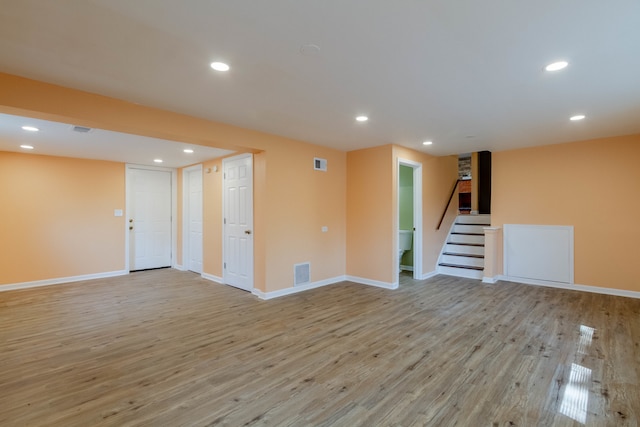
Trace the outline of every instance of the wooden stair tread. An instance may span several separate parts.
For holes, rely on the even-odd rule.
[[[484,258],[484,255],[476,254],[466,254],[447,252],[443,252],[443,255],[453,256],[457,256],[473,258]]]
[[[456,264],[444,263],[440,263],[437,265],[444,267],[448,267],[465,269],[472,270],[483,271],[484,269],[483,267],[471,266],[460,265]]]

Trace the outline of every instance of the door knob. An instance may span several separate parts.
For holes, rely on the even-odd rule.
[[[132,223],[133,223],[134,220],[133,219],[129,219],[129,222]]]
[[[245,230],[244,233],[248,235],[252,233],[251,232],[250,230]]]
[[[131,226],[130,225],[129,230],[133,230],[133,226]]]

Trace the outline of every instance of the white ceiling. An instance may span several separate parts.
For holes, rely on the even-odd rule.
[[[546,144],[640,132],[640,2],[636,0],[482,0],[266,0],[134,0],[24,0],[0,2],[0,71],[15,74],[156,107],[345,150],[393,143],[440,155]],[[571,62],[567,69],[552,74],[542,70],[545,65],[561,58]],[[217,59],[230,63],[231,70],[223,75],[208,68]],[[303,54],[301,46],[315,43],[320,51]],[[587,116],[586,120],[572,123],[567,119],[578,112]],[[356,123],[353,118],[361,113],[371,117],[367,123]],[[429,148],[420,145],[426,138],[435,141]]]
[[[196,145],[175,142],[96,129],[92,129],[87,133],[80,133],[73,130],[74,125],[9,115],[0,114],[0,151],[26,152],[36,154],[104,160],[143,165],[151,165],[175,168],[182,167],[202,162],[232,153],[231,151]],[[40,130],[36,132],[24,131],[21,126],[31,126]],[[31,145],[33,150],[20,149],[20,145]],[[183,153],[186,148],[193,149],[194,153]],[[155,163],[154,159],[162,159],[163,163]]]

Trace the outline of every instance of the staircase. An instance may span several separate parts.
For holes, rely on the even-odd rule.
[[[456,220],[450,231],[440,256],[438,263],[437,272],[441,274],[467,278],[482,279],[484,267],[484,227],[490,226],[490,215],[459,215]]]

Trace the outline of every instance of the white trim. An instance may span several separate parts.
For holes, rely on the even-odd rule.
[[[400,269],[406,271],[412,271],[412,272],[414,271],[414,267],[412,266],[400,265]]]
[[[202,272],[201,275],[202,278],[207,280],[212,281],[219,284],[224,284],[223,278],[210,274]]]
[[[640,292],[610,288],[606,288],[594,286],[575,284],[572,285],[558,282],[551,282],[538,280],[524,279],[501,275],[499,275],[494,278],[497,281],[506,281],[528,285],[550,287],[554,288],[579,291],[593,293],[617,296],[633,298],[640,298]]]
[[[198,164],[193,166],[188,167],[181,169],[182,179],[182,258],[182,262],[185,266],[183,271],[188,269],[190,254],[190,237],[188,233],[189,229],[189,221],[190,211],[189,206],[190,196],[189,192],[190,180],[190,173],[199,171],[202,176],[203,172],[203,164]],[[200,200],[200,205],[202,210],[204,205],[203,201],[204,195],[204,177],[201,177]],[[201,216],[204,222],[204,212],[201,212]],[[201,253],[202,258],[204,258],[203,254]]]
[[[482,278],[482,282],[485,283],[490,284],[494,284],[499,280],[496,275],[496,277],[486,277],[486,276]]]
[[[334,284],[339,283],[346,281],[345,276],[339,276],[332,278],[323,280],[306,284],[270,292],[264,292],[254,288],[251,292],[254,295],[263,300],[268,300],[309,290]]]
[[[30,288],[54,285],[63,284],[81,281],[105,278],[127,275],[129,274],[128,269],[108,272],[91,274],[58,278],[12,284],[0,285],[0,291],[6,291]]]
[[[385,282],[374,280],[353,276],[348,275],[344,277],[346,281],[350,281],[356,283],[377,287],[388,289],[398,289],[400,283],[397,281],[394,283]]]
[[[254,295],[263,300],[268,300],[305,291],[338,283],[345,282],[349,282],[388,289],[398,289],[398,282],[392,283],[378,281],[352,276],[338,276],[333,278],[323,280],[307,284],[270,292],[264,292],[254,288],[251,292]]]
[[[182,264],[176,264],[173,268],[180,271],[186,271],[186,270]]]
[[[125,167],[125,241],[125,270],[130,272],[130,243],[129,222],[126,218],[130,218],[129,170],[134,169],[165,171],[171,173],[171,229],[172,239],[171,252],[171,267],[176,269],[177,261],[177,174],[177,170],[174,168],[140,165],[126,163]]]
[[[431,272],[423,274],[419,280],[425,280],[436,276],[440,274],[436,271],[431,271]]]
[[[422,182],[422,163],[409,160],[398,157],[396,166],[397,168],[397,192],[396,203],[397,213],[396,230],[394,239],[395,243],[394,248],[394,271],[400,271],[399,265],[399,261],[396,261],[398,252],[398,237],[400,209],[399,198],[400,176],[400,165],[411,167],[413,170],[413,222],[414,226],[413,239],[413,278],[419,280],[422,273],[423,235],[423,229],[422,225],[423,221],[422,208],[423,199]]]

